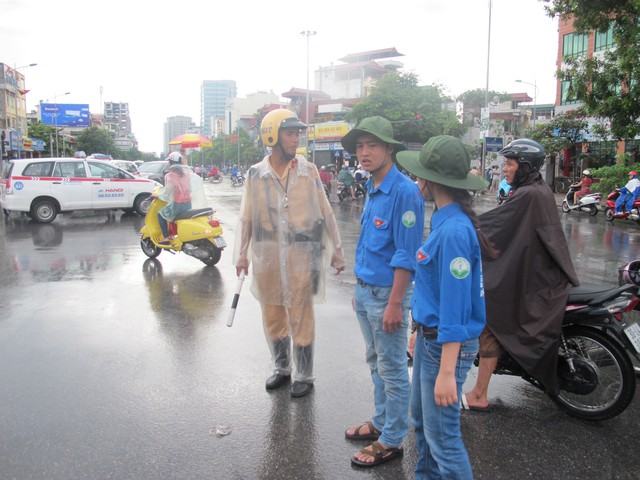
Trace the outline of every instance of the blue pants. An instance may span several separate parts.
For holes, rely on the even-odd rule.
[[[181,203],[173,202],[172,208],[173,218],[176,218],[179,214],[191,209],[191,201],[187,201],[189,202]],[[168,238],[168,221],[160,214],[158,214],[158,218],[159,222],[164,238]]]
[[[616,201],[615,209],[615,213],[621,213],[621,207],[624,206],[624,210],[628,212],[631,210],[635,201],[635,194],[631,193],[622,193]]]
[[[355,309],[366,346],[366,361],[369,366],[374,387],[374,399],[375,411],[372,417],[373,426],[382,432],[379,441],[387,447],[400,447],[409,431],[409,415],[410,385],[407,361],[408,334],[410,301],[413,291],[413,284],[409,284],[403,300],[403,320],[400,328],[391,334],[383,331],[383,318],[392,288],[367,285],[355,285]]]
[[[460,404],[444,407],[436,405],[434,392],[436,380],[439,374],[442,351],[442,345],[435,340],[426,340],[418,329],[418,335],[414,352],[411,411],[419,456],[415,471],[417,480],[426,479],[432,480],[441,479],[471,480],[473,476],[470,461],[462,439],[460,428]],[[455,371],[458,398],[461,397],[463,385],[478,351],[478,338],[462,342]]]

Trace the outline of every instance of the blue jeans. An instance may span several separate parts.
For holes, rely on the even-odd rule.
[[[379,441],[388,447],[400,447],[409,431],[409,415],[410,385],[407,361],[408,334],[410,301],[413,291],[413,284],[408,285],[402,304],[403,318],[401,327],[393,333],[383,332],[383,318],[392,288],[357,284],[355,291],[355,309],[366,346],[366,361],[369,366],[374,386],[374,396],[375,412],[372,418],[373,426],[382,432]]]
[[[469,480],[473,479],[470,461],[462,439],[460,428],[460,404],[447,407],[436,406],[434,392],[436,379],[439,372],[443,345],[434,340],[424,339],[419,329],[414,352],[413,369],[413,387],[411,399],[411,411],[419,456],[415,471],[416,479],[446,479]],[[478,351],[478,338],[462,342],[455,371],[458,399],[462,393],[462,387]]]

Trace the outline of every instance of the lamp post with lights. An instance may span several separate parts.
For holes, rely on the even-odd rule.
[[[309,133],[311,128],[309,125],[310,124],[309,117],[309,40],[310,36],[316,35],[316,31],[309,30],[305,30],[300,32],[301,35],[306,36],[306,106],[305,121],[308,126],[307,131],[307,149],[309,146]],[[312,160],[315,164],[315,130],[314,135],[313,156]]]

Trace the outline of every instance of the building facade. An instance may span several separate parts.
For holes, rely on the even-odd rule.
[[[103,115],[102,119],[104,127],[110,132],[114,139],[115,146],[121,151],[127,152],[132,148],[137,146],[137,141],[135,136],[132,131],[132,125],[128,103],[118,102],[105,102]]]
[[[638,154],[640,143],[639,138],[618,142],[611,138],[604,140],[598,139],[586,133],[575,152],[565,151],[561,163],[562,174],[567,177],[578,177],[580,171],[586,168],[595,168],[615,164],[617,155],[625,153],[631,154],[635,157],[632,161],[640,161]],[[588,58],[602,56],[610,49],[615,48],[612,27],[604,32],[591,31],[587,33],[577,33],[572,18],[564,20],[560,19],[558,29],[558,41],[557,64],[559,70],[565,68],[565,58],[584,56]],[[582,104],[573,93],[570,80],[558,78],[556,90],[556,101],[555,110],[556,114],[568,113],[579,108]],[[591,117],[586,119],[589,125],[601,124],[602,120]]]
[[[201,133],[206,136],[211,138],[215,137],[215,126],[218,118],[225,118],[228,102],[237,96],[236,82],[233,80],[203,80],[201,87],[201,113],[200,124],[202,128]]]
[[[163,139],[163,144],[164,152],[169,152],[169,142],[176,137],[183,134],[195,132],[197,129],[195,124],[190,117],[184,116],[173,116],[167,118],[164,124]]]

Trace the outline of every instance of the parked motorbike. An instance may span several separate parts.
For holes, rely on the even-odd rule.
[[[164,237],[158,219],[158,213],[167,203],[155,197],[145,218],[145,224],[140,231],[141,235],[140,243],[143,252],[150,258],[156,258],[164,249],[172,253],[183,252],[197,259],[210,266],[216,265],[220,259],[222,251],[226,246],[226,242],[222,236],[222,228],[219,222],[215,217],[213,209],[209,208],[192,209],[178,215],[174,221],[168,223],[168,230],[170,242],[168,245],[158,243]]]
[[[344,199],[352,197],[350,193],[349,188],[347,188],[343,182],[337,182],[337,196],[339,201],[342,202]],[[359,182],[354,182],[354,194],[357,200],[361,197],[366,197],[366,192],[365,187],[358,183]]]
[[[497,201],[499,205],[503,203],[508,197],[511,193],[511,185],[508,184],[506,178],[503,178],[500,183],[499,186],[497,196]]]
[[[558,406],[572,416],[587,420],[602,420],[611,418],[623,412],[632,401],[636,388],[636,373],[631,358],[640,360],[640,327],[633,319],[640,302],[638,291],[640,284],[640,261],[636,260],[620,269],[620,286],[584,284],[571,290],[567,303],[561,333],[557,373],[560,392],[556,395],[546,392]],[[509,354],[503,354],[494,373],[519,376],[544,391],[544,386],[536,379],[527,374]]]
[[[605,216],[606,220],[611,222],[616,219],[629,220],[634,221],[640,224],[640,197],[636,198],[630,211],[623,212],[616,215],[615,210],[616,201],[620,195],[620,189],[617,188],[607,196],[605,212]]]
[[[239,187],[237,186],[241,186],[244,184],[245,178],[243,174],[241,173],[236,174],[238,175],[233,175],[230,177],[232,182],[232,186]]]
[[[600,204],[602,197],[602,193],[591,193],[578,199],[578,205],[574,204],[574,196],[575,192],[580,190],[580,187],[575,185],[571,185],[562,203],[562,208],[563,212],[568,213],[575,210],[588,212],[590,216],[595,216],[598,212],[598,205]]]

